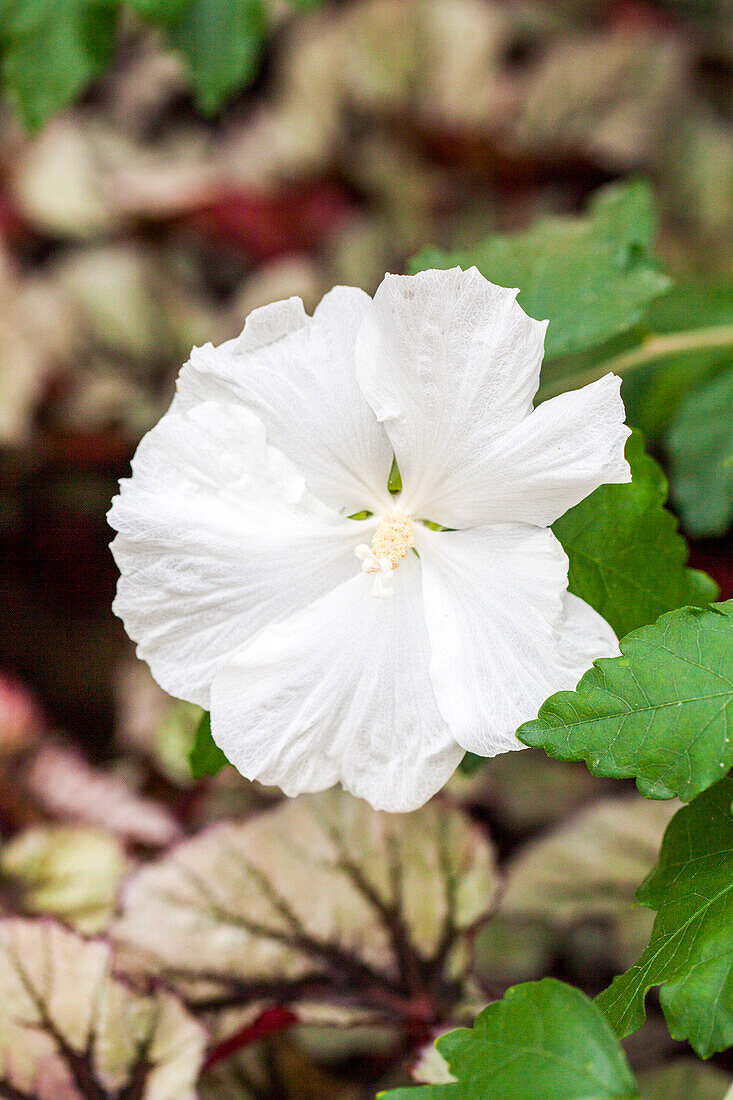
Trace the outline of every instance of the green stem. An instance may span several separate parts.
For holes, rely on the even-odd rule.
[[[607,359],[589,370],[565,377],[541,387],[540,395],[543,400],[557,395],[568,390],[575,389],[594,381],[608,373],[623,375],[656,360],[684,353],[718,348],[733,347],[733,323],[709,328],[649,336],[638,346]]]

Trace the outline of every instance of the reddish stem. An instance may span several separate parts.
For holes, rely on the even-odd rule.
[[[284,1030],[292,1026],[298,1021],[298,1017],[290,1010],[282,1006],[274,1006],[263,1011],[250,1023],[244,1026],[210,1050],[205,1061],[203,1069],[207,1069],[231,1056],[241,1049],[268,1036]]]

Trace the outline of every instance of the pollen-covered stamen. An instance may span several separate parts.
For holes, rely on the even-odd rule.
[[[386,586],[385,582],[399,565],[414,544],[414,532],[410,515],[398,510],[390,510],[383,515],[373,537],[371,547],[364,544],[358,545],[354,553],[362,562],[362,571],[376,576],[370,594],[378,598],[386,598],[393,594],[393,588]]]
[[[398,510],[390,510],[383,515],[373,537],[371,545],[371,552],[377,560],[388,559],[392,569],[396,569],[414,545],[414,532],[410,515]]]

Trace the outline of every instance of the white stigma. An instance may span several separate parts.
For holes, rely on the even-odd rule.
[[[376,598],[388,598],[394,594],[394,589],[386,583],[414,544],[414,532],[410,515],[398,510],[386,512],[381,519],[373,537],[371,545],[361,544],[355,548],[355,554],[362,562],[362,572],[374,575],[375,579],[370,594]]]

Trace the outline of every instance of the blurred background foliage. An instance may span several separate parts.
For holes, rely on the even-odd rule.
[[[87,1082],[155,1099],[191,1097],[208,1041],[207,1068],[197,1089],[203,1098],[373,1097],[376,1088],[405,1083],[418,1047],[438,1026],[415,993],[406,1008],[382,1010],[410,956],[394,956],[354,900],[326,999],[311,955],[264,956],[257,937],[239,941],[236,968],[215,936],[206,976],[192,983],[186,939],[151,946],[145,929],[160,927],[161,882],[173,890],[176,928],[202,916],[169,872],[169,849],[211,868],[216,856],[196,848],[223,834],[241,852],[262,852],[256,829],[277,793],[245,783],[229,769],[194,783],[187,760],[201,713],[168,700],[153,682],[109,611],[115,580],[104,513],[139,439],[168,406],[177,372],[192,345],[234,337],[251,308],[297,293],[310,309],[335,282],[375,289],[385,271],[457,259],[519,269],[540,233],[562,271],[564,235],[583,235],[590,263],[607,262],[610,286],[622,225],[604,232],[596,189],[618,180],[648,180],[658,215],[640,214],[623,246],[651,288],[646,306],[603,335],[604,293],[583,307],[598,336],[592,354],[563,345],[563,331],[552,331],[546,389],[659,335],[733,325],[733,10],[726,0],[179,0],[0,0],[0,439],[0,915],[51,915],[67,927],[0,920],[0,996],[9,996],[7,958],[42,959],[50,944],[67,966],[102,973],[111,947],[79,937],[114,929],[116,967],[136,983],[135,1006],[153,1061],[120,1056],[114,1066],[85,1046]],[[652,914],[631,904],[635,888],[651,867],[675,804],[646,803],[623,781],[604,781],[529,749],[453,779],[444,800],[485,885],[468,905],[476,927],[452,926],[448,956],[432,961],[444,1027],[460,1022],[511,983],[553,973],[595,994],[639,955],[649,936]],[[664,467],[693,558],[733,597],[729,534],[733,513],[733,374],[729,343],[650,358],[623,381],[629,417]],[[721,1098],[733,1075],[729,1056],[702,1067],[685,1059],[652,1006],[646,1026],[625,1045],[651,1096]],[[67,1065],[34,1048],[28,1096],[89,1096]],[[284,974],[316,999],[299,1023],[260,1015],[285,1001]],[[129,987],[108,976],[120,1035],[134,1012]],[[430,938],[415,904],[405,917],[409,937]],[[262,899],[251,883],[232,901],[245,912]],[[173,993],[151,993],[149,974],[163,974]],[[445,881],[417,883],[429,904]],[[188,1061],[173,1054],[176,1035],[191,1053]],[[500,895],[491,886],[497,865],[505,879]],[[351,824],[332,808],[347,839]]]

